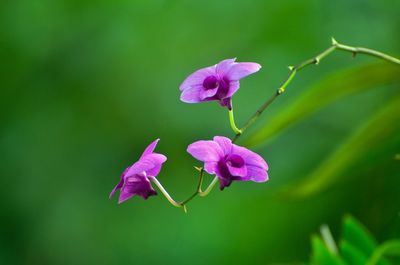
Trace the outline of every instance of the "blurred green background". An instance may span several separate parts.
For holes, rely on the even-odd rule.
[[[192,165],[201,165],[185,152],[188,143],[218,135],[231,136],[227,111],[214,102],[188,105],[179,101],[179,86],[185,77],[196,69],[214,64],[223,59],[237,57],[239,61],[255,61],[263,66],[260,72],[243,80],[234,100],[237,123],[241,125],[287,76],[287,66],[301,62],[328,47],[331,35],[344,44],[365,46],[396,55],[400,55],[400,0],[278,1],[172,1],[164,0],[132,1],[2,0],[0,4],[0,155],[1,188],[0,193],[0,264],[284,264],[308,260],[311,236],[323,222],[328,224],[337,239],[342,216],[350,212],[369,228],[379,241],[400,236],[400,161],[394,158],[400,151],[399,67],[361,55],[353,59],[350,54],[338,51],[316,66],[311,66],[300,73],[287,90],[246,133],[238,143],[251,147],[268,161],[270,181],[264,184],[236,183],[221,193],[217,188],[207,197],[194,199],[188,206],[188,215],[170,206],[161,195],[145,201],[136,197],[120,205],[107,199],[124,168],[136,161],[145,147],[156,138],[162,138],[156,150],[169,156],[159,179],[177,199],[183,199],[193,192],[198,179]]]

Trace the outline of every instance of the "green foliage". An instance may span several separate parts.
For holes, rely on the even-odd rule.
[[[316,265],[345,265],[344,261],[337,255],[329,250],[321,238],[315,235],[311,238],[312,249],[311,264]]]
[[[394,145],[399,142],[398,133],[400,129],[400,116],[397,114],[400,113],[400,96],[396,96],[381,110],[371,117],[366,119],[362,125],[358,128],[340,145],[317,166],[307,178],[303,179],[293,187],[289,188],[288,193],[292,195],[303,196],[309,195],[321,190],[336,182],[345,176],[348,178],[352,176],[345,172],[355,163],[361,160],[383,145],[387,146],[391,144]]]
[[[340,252],[343,258],[347,264],[351,265],[366,264],[368,257],[363,254],[359,249],[348,242],[342,239],[342,240],[339,245]]]
[[[342,237],[340,241],[338,253],[334,251],[327,245],[331,243],[324,241],[322,236],[313,235],[311,240],[312,252],[310,260],[310,264],[315,265],[366,265],[392,265],[397,264],[385,258],[387,257],[396,256],[400,256],[400,240],[392,240],[385,242],[380,245],[377,242],[365,227],[351,216],[346,216],[343,222],[342,231]]]
[[[400,240],[392,240],[384,243],[375,250],[373,254],[368,263],[368,265],[373,265],[378,264],[382,265],[391,264],[382,259],[385,256],[389,256],[387,257],[394,256],[400,256]]]
[[[357,248],[363,255],[367,257],[371,255],[377,246],[377,242],[373,237],[362,224],[352,217],[348,216],[344,218],[342,230],[342,239],[346,242],[352,246],[357,246]]]

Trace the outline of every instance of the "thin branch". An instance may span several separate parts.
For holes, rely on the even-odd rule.
[[[195,197],[199,194],[203,193],[202,192],[201,188],[203,179],[204,172],[203,168],[195,168],[200,171],[200,175],[198,184],[195,192],[188,198],[180,203],[181,205],[185,205]]]
[[[151,179],[156,185],[169,202],[174,206],[178,208],[182,207],[182,204],[174,200],[165,189],[157,179],[158,178],[151,178]]]
[[[185,200],[181,202],[175,201],[172,197],[157,179],[158,178],[151,178],[151,179],[156,185],[164,196],[170,203],[172,205],[178,208],[183,208],[184,211],[187,212],[186,204],[199,194],[201,195],[199,196],[203,196],[202,194],[204,193],[201,189],[203,178],[204,172],[203,168],[194,167],[200,172],[199,181],[196,190],[190,197]]]
[[[289,75],[280,87],[275,91],[273,95],[268,98],[257,110],[246,122],[242,128],[240,129],[241,133],[234,136],[232,140],[234,142],[236,142],[246,129],[251,126],[264,111],[277,97],[285,92],[286,88],[291,82],[296,74],[298,72],[307,66],[312,65],[318,65],[322,59],[326,57],[332,53],[336,50],[340,50],[352,53],[354,57],[357,53],[369,55],[393,63],[400,65],[400,60],[394,57],[388,55],[381,52],[366,48],[360,47],[354,47],[338,43],[333,37],[332,39],[332,45],[328,48],[319,54],[314,57],[307,60],[295,66],[289,66]]]
[[[198,194],[202,197],[207,196],[211,191],[218,181],[218,177],[214,177],[214,179],[212,181],[203,193],[203,191],[198,192],[200,193]]]

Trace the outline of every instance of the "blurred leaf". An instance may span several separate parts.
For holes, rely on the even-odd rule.
[[[346,242],[350,245],[358,247],[357,248],[364,256],[369,257],[371,256],[377,246],[377,242],[365,227],[354,218],[348,215],[344,218],[343,222],[342,233],[342,240]]]
[[[285,107],[282,111],[277,114],[263,126],[243,141],[243,145],[248,146],[253,146],[270,140],[282,131],[306,118],[326,106],[346,96],[373,88],[388,84],[400,83],[400,67],[387,63],[375,63],[334,73],[323,79],[300,95],[293,103]]]
[[[400,240],[391,240],[393,241],[388,241],[379,246],[374,252],[368,263],[367,262],[368,265],[383,264],[381,260],[383,256],[400,256]]]
[[[364,156],[369,154],[373,149],[383,145],[393,140],[393,137],[398,137],[400,128],[400,97],[399,95],[386,104],[384,108],[365,122],[340,146],[321,163],[307,178],[304,179],[289,188],[284,192],[291,196],[308,196],[327,187],[331,184],[338,181],[347,169],[355,162]]]
[[[323,241],[318,236],[314,235],[311,240],[312,247],[312,251],[311,264],[318,265],[345,265],[344,261],[342,261],[340,257],[330,252]]]
[[[332,251],[328,246],[331,242],[322,239],[314,234],[311,239],[312,251],[311,260],[309,264],[318,265],[331,265],[335,264],[360,265],[388,265],[392,264],[383,257],[386,256],[400,256],[400,240],[394,240],[388,241],[378,247],[377,242],[366,228],[352,216],[347,216],[343,219],[342,236],[338,254],[336,248]]]
[[[386,260],[380,258],[387,250],[389,255],[391,250],[397,251],[399,250],[395,248],[399,246],[395,244],[381,245],[383,246],[378,248],[378,243],[367,229],[359,222],[353,217],[348,215],[344,218],[342,231],[342,235],[341,254],[349,264],[367,264],[368,259],[372,256],[376,256],[375,264],[383,265],[387,265],[391,264]],[[377,251],[381,249],[382,252]],[[397,243],[394,240],[393,243]]]
[[[363,254],[359,249],[348,242],[346,241],[341,241],[340,246],[339,245],[341,255],[347,264],[352,265],[366,264],[368,259],[368,257]]]

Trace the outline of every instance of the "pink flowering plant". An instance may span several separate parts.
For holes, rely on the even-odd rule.
[[[233,97],[240,87],[240,80],[261,70],[261,65],[253,62],[236,62],[236,58],[223,60],[212,66],[202,68],[189,75],[182,83],[179,88],[181,92],[180,100],[186,103],[199,103],[217,101],[222,107],[227,109],[229,116],[229,123],[235,135],[230,139],[224,136],[214,136],[212,140],[199,140],[192,143],[187,147],[187,152],[203,164],[195,166],[200,177],[195,191],[187,199],[180,201],[175,200],[160,183],[157,177],[161,170],[163,164],[167,159],[165,155],[154,152],[159,139],[152,142],[144,151],[139,160],[125,170],[122,174],[118,183],[110,193],[110,198],[118,191],[120,192],[118,202],[122,203],[136,195],[145,199],[158,194],[152,186],[152,182],[173,206],[186,210],[186,205],[197,196],[205,197],[219,181],[220,190],[223,190],[234,182],[248,181],[263,183],[269,181],[268,164],[260,155],[236,143],[246,129],[252,125],[265,110],[279,95],[283,94],[297,73],[304,68],[311,65],[317,65],[321,60],[335,51],[340,50],[354,54],[364,54],[382,59],[392,63],[400,65],[400,60],[386,54],[366,48],[343,45],[332,39],[332,45],[316,56],[295,66],[289,66],[289,74],[282,84],[255,112],[240,129],[236,126],[233,111]],[[205,172],[215,177],[203,191],[203,178]]]
[[[155,178],[159,173],[161,169],[162,165],[167,159],[164,155],[153,152],[159,140],[158,138],[148,146],[144,151],[142,155],[139,160],[129,167],[122,173],[120,181],[111,192],[109,197],[111,198],[117,190],[120,190],[120,193],[118,202],[121,203],[136,195],[140,196],[146,199],[150,196],[158,194],[153,188],[150,180]]]
[[[183,102],[190,103],[197,103],[209,101],[218,101],[221,105],[226,107],[230,110],[232,109],[231,102],[232,97],[240,87],[239,80],[258,71],[262,67],[258,64],[245,62],[239,63],[235,62],[236,58],[224,60],[213,66],[207,67],[196,71],[187,77],[181,85],[180,90],[182,93],[180,98]]]

